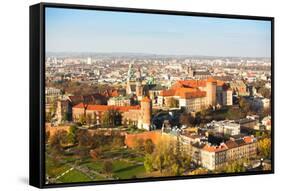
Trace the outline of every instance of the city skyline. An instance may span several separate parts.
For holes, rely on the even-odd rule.
[[[271,26],[270,21],[260,21],[236,19],[210,18],[202,17],[163,15],[102,11],[84,10],[77,10],[57,8],[46,8],[46,52],[85,52],[108,53],[140,53],[162,55],[214,56],[223,57],[270,57],[271,53]]]

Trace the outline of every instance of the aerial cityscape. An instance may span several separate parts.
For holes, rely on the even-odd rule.
[[[210,39],[216,39],[216,44],[210,45],[211,41],[207,40],[205,44],[187,39],[186,35],[197,36],[201,39],[201,33],[196,33],[179,35],[185,43],[174,44],[172,36],[178,34],[177,29],[167,30],[167,34],[162,33],[158,35],[153,33],[153,22],[160,23],[158,16],[146,15],[142,18],[138,18],[140,14],[132,13],[132,18],[126,19],[128,25],[136,19],[152,18],[148,23],[137,23],[143,27],[137,34],[133,29],[126,34],[123,23],[110,23],[108,16],[104,16],[106,24],[94,24],[96,29],[103,33],[103,27],[107,30],[105,35],[96,36],[89,25],[83,27],[79,19],[92,18],[90,14],[97,15],[101,12],[80,10],[79,14],[71,10],[53,8],[47,11],[46,24],[47,32],[46,40],[47,48],[45,64],[45,135],[46,151],[45,155],[47,184],[60,183],[101,181],[106,180],[140,179],[154,177],[189,176],[228,173],[259,172],[271,170],[271,80],[270,31],[267,23],[241,20],[231,26],[220,28],[228,23],[224,21],[215,22],[217,18],[205,18],[212,24],[212,19],[218,28],[214,29],[209,26],[205,26]],[[75,19],[70,22],[56,20],[52,17],[71,13]],[[177,16],[165,16],[158,28],[171,25],[165,18]],[[237,35],[230,35],[234,28],[239,26],[241,30]],[[130,38],[140,38],[144,42],[137,47],[135,41]],[[56,37],[55,32],[60,29],[65,37]],[[189,17],[182,17],[174,21],[179,24]],[[86,42],[86,38],[101,38],[90,43]],[[158,49],[154,42],[163,39]],[[84,27],[91,31],[80,34]],[[111,30],[107,26],[112,24],[117,30]],[[199,24],[207,24],[198,17]],[[242,45],[237,39],[247,40]],[[116,43],[118,38],[122,39],[123,43]],[[220,37],[216,36],[215,30],[220,32]],[[196,22],[196,18],[191,17],[192,23]],[[75,46],[68,41],[76,41]],[[151,35],[156,41],[149,39]],[[152,27],[152,33],[147,33]],[[111,13],[117,15],[122,13]]]

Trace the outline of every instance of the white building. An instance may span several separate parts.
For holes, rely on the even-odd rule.
[[[130,98],[122,96],[118,96],[120,97],[113,97],[108,100],[108,105],[123,106],[129,106],[131,105],[131,101]]]
[[[263,118],[261,122],[263,126],[264,125],[266,128],[266,130],[271,130],[271,116],[267,116]]]
[[[91,65],[92,63],[92,61],[91,57],[88,57],[87,60],[87,64]]]
[[[234,121],[224,120],[226,121],[211,121],[213,122],[206,124],[207,128],[212,129],[213,129],[214,132],[219,133],[230,135],[236,135],[240,134],[240,124],[234,123]]]

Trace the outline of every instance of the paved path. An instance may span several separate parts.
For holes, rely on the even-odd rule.
[[[56,180],[60,178],[71,171],[75,169],[72,167],[71,168],[62,173],[54,179]]]

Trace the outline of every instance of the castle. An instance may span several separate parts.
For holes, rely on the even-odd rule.
[[[190,112],[194,111],[196,112],[206,108],[210,106],[214,107],[220,105],[220,106],[227,105],[232,105],[232,90],[222,81],[209,77],[208,79],[200,80],[185,80],[177,81],[170,89],[161,91],[158,97],[158,103],[160,107],[170,107],[172,100],[177,100],[177,107],[181,108],[185,108]]]
[[[151,130],[151,125],[152,105],[151,101],[148,97],[144,97],[140,102],[140,105],[130,106],[124,106],[102,105],[90,105],[92,104],[87,105],[80,103],[72,107],[72,117],[73,121],[77,122],[80,120],[81,116],[90,116],[91,119],[96,121],[96,124],[102,124],[102,119],[105,112],[112,110],[119,112],[121,115],[120,125],[123,124],[133,123],[135,125],[140,129]]]
[[[126,90],[126,94],[129,95],[136,95],[137,99],[138,100],[140,101],[147,92],[145,92],[146,90],[146,85],[143,85],[142,82],[142,77],[141,70],[142,69],[138,68],[135,75],[135,79],[133,79],[133,72],[131,64],[130,63],[127,77]]]

